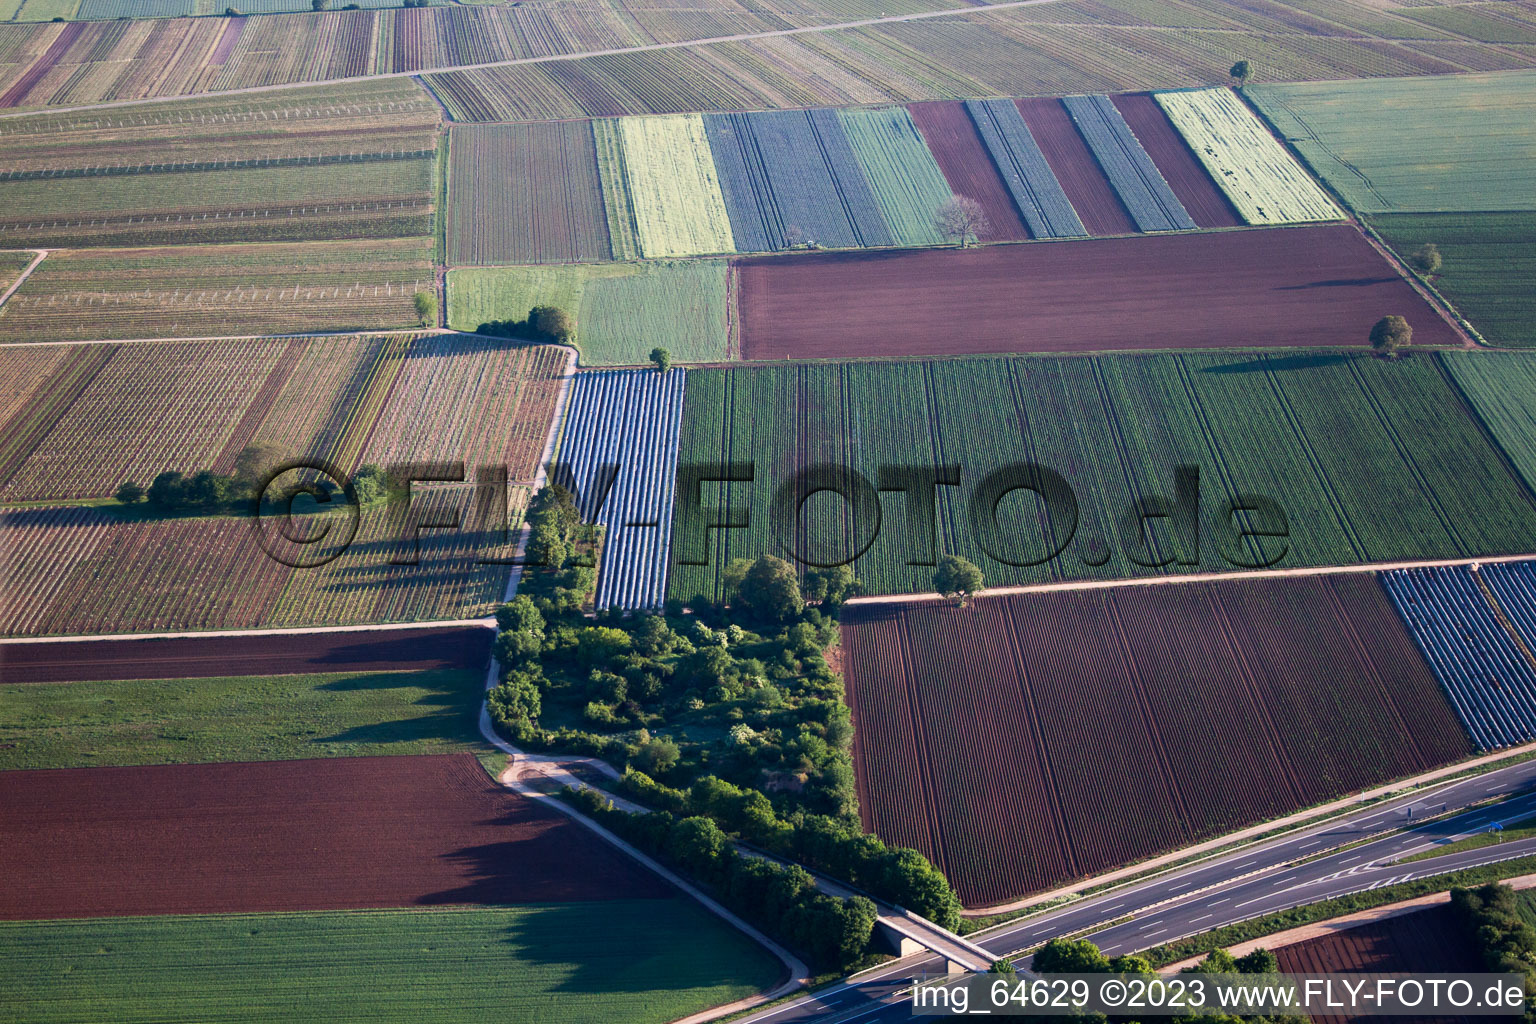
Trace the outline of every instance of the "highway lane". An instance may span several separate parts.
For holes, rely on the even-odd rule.
[[[1384,863],[1489,828],[1489,824],[1536,812],[1536,778],[1536,761],[1529,761],[1376,804],[1343,817],[1181,869],[1172,870],[1066,906],[971,936],[979,945],[1002,956],[1058,935],[1086,932],[1113,954],[1143,948],[1260,914],[1376,886],[1536,852],[1535,840],[1396,866]],[[808,1021],[859,1022],[906,1019],[906,1008],[892,993],[900,989],[899,980],[944,972],[939,959],[921,955],[897,961],[860,977],[858,984],[838,986],[744,1018],[749,1021],[794,1024]],[[1516,799],[1320,856],[1319,852],[1369,839],[1427,816],[1522,792]],[[1291,868],[1311,855],[1318,859]]]

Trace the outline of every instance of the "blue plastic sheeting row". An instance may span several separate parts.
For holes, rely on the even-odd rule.
[[[1479,572],[1528,650],[1536,651],[1536,562],[1525,561],[1484,565]]]
[[[670,555],[674,487],[686,372],[678,367],[663,374],[651,369],[580,372],[575,377],[555,462],[570,470],[583,520],[599,522],[607,528],[598,575],[595,603],[598,609],[642,610],[662,607]],[[601,493],[605,466],[618,468],[606,495]]]
[[[1139,230],[1145,232],[1194,229],[1196,226],[1118,110],[1106,95],[1067,96],[1062,101],[1107,177],[1129,211]]]
[[[772,251],[812,242],[828,247],[889,246],[895,244],[878,203],[835,110],[704,115],[704,123],[738,251]]]
[[[1499,621],[1468,567],[1397,570],[1380,575],[1383,584],[1476,744],[1484,749],[1514,745],[1536,737],[1536,671]]]
[[[1033,237],[1074,237],[1088,234],[1015,104],[1009,99],[966,101],[965,106]]]

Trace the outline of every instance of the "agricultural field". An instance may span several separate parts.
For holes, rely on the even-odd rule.
[[[146,486],[162,471],[232,473],[239,453],[252,443],[281,451],[291,458],[324,459],[351,473],[360,464],[463,460],[471,467],[505,465],[511,480],[531,480],[544,444],[567,354],[557,347],[526,345],[461,336],[409,335],[17,348],[5,354],[8,368],[4,439],[0,444],[0,498],[13,502],[109,497],[126,480]]]
[[[850,605],[843,617],[846,673],[856,729],[854,751],[864,826],[889,842],[921,849],[946,873],[968,906],[986,906],[1455,760],[1471,752],[1467,737],[1372,575],[1350,574],[1261,580],[1112,588],[979,599],[969,608],[933,603]]]
[[[1529,487],[1536,489],[1536,416],[1528,400],[1536,386],[1536,359],[1522,353],[1443,353],[1439,357],[1451,377]]]
[[[1264,7],[1269,14],[1212,0],[1168,4],[1061,3],[1032,8],[957,13],[956,17],[545,63],[436,73],[424,77],[457,120],[517,120],[889,103],[985,96],[1049,95],[1201,87],[1226,79],[1238,37],[1248,58],[1272,81],[1333,81],[1348,78],[1460,73],[1536,67],[1536,54],[1525,48],[1468,41],[1357,0],[1299,0]]]
[[[264,676],[345,671],[360,672],[410,671],[422,674],[484,668],[493,634],[482,626],[287,634],[277,645],[265,636],[181,637],[79,641],[64,643],[0,642],[0,662],[6,666],[6,683],[42,683],[133,679],[160,680],[213,677],[233,664]]]
[[[909,112],[925,139],[953,193],[973,199],[980,204],[987,222],[987,230],[980,233],[980,241],[1020,240],[1030,237],[1008,187],[1001,178],[975,123],[961,102],[912,104]]]
[[[676,362],[719,362],[727,358],[731,303],[727,262],[715,260],[662,261],[591,266],[454,269],[448,273],[448,326],[469,332],[488,322],[524,318],[535,305],[552,305],[574,313],[577,323],[576,345],[585,366],[648,364],[650,350],[659,345],[667,348]]]
[[[646,258],[733,252],[736,246],[702,117],[696,114],[667,117],[627,118],[619,123],[624,155],[624,167],[642,253]]]
[[[576,376],[554,461],[567,469],[584,519],[605,526],[595,599],[596,609],[659,609],[664,602],[671,550],[673,498],[687,371],[676,367],[664,375],[652,370],[583,372]],[[604,488],[606,466],[619,469]]]
[[[1193,230],[1195,225],[1117,108],[1106,95],[1067,97],[1061,100],[1140,231]]]
[[[1515,73],[1335,83],[1260,85],[1249,90],[1252,100],[1309,164],[1355,210],[1365,214],[1536,210],[1536,73]]]
[[[1087,233],[1015,105],[1009,100],[971,100],[964,104],[994,165],[1001,173],[1004,182],[1032,237],[1039,238],[1061,238],[1081,236]]]
[[[478,716],[484,691],[485,663],[449,671],[353,671],[253,676],[38,683],[16,682],[7,649],[6,682],[0,686],[0,770],[287,760],[355,756],[439,754],[489,750],[478,733]],[[221,669],[252,669],[245,663],[227,659]]]
[[[612,254],[592,127],[588,122],[454,127],[449,136],[449,181],[448,260],[452,264],[554,263],[608,260]]]
[[[2,293],[15,283],[27,266],[31,264],[36,257],[35,253],[27,251],[20,251],[14,252],[6,251],[0,253],[0,293]]]
[[[1017,99],[1016,105],[1088,234],[1096,236],[1133,234],[1137,228],[1123,202],[1061,101],[1054,98]]]
[[[1426,242],[1438,246],[1445,264],[1433,279],[1434,288],[1458,310],[1490,345],[1505,347],[1536,347],[1536,321],[1531,317],[1530,282],[1536,274],[1536,211],[1500,213],[1390,214],[1370,216],[1369,223],[1405,259]]]
[[[0,332],[8,342],[340,331],[398,328],[419,322],[412,303],[415,292],[434,288],[432,239],[406,239],[72,250],[52,253],[0,309]]]
[[[704,115],[704,125],[731,223],[736,251],[767,251],[813,244],[829,247],[888,246],[895,241],[885,225],[881,208],[856,159],[835,110]]]
[[[845,134],[879,206],[895,245],[922,246],[944,241],[933,224],[933,213],[951,194],[950,188],[907,110],[896,106],[883,108],[842,110],[837,113]]]
[[[793,5],[772,13],[721,0],[712,8],[482,4],[232,18],[198,17],[151,21],[0,25],[0,106],[45,107],[439,69],[427,79],[457,120],[525,120],[875,103],[997,95],[1040,95],[1199,86],[1222,80],[1233,59],[1233,32],[1246,32],[1243,53],[1275,81],[1437,74],[1536,67],[1536,57],[1520,46],[1472,41],[1357,0],[1295,0],[1259,11],[1206,0],[1167,5],[1062,3],[1040,10],[965,11],[948,18],[463,71],[447,71],[458,66],[777,30],[960,6],[951,0],[933,3]],[[72,16],[75,0],[24,0],[22,21]],[[150,14],[161,0],[89,0]],[[258,0],[256,10],[280,9],[289,0]]]
[[[1232,91],[1222,87],[1195,91],[1156,93],[1156,100],[1248,224],[1279,224],[1342,219],[1342,213]]]
[[[571,1024],[618,1020],[661,1024],[771,988],[783,972],[765,951],[692,901],[683,897],[624,893],[616,888],[611,898],[584,902],[540,902],[519,906],[274,914],[229,914],[0,923],[0,957],[7,966],[0,1016],[44,1023],[94,1018],[107,1005],[116,1021],[361,1020],[408,1020],[422,1024],[457,1024],[472,1015]],[[60,964],[71,965],[66,981],[59,980]]]
[[[1243,223],[1230,201],[1216,184],[1150,93],[1114,95],[1112,101],[1192,219],[1201,228],[1235,227]]]
[[[1441,681],[1461,719],[1481,750],[1520,744],[1536,736],[1536,665],[1532,665],[1532,644],[1536,644],[1536,571],[1531,563],[1491,564],[1476,570],[1465,567],[1431,568],[1393,571],[1382,576],[1384,584],[1425,657]]]
[[[505,904],[666,897],[672,890],[659,877],[608,847],[557,812],[511,793],[489,778],[473,754],[343,758],[0,773],[0,847],[7,851],[9,883],[0,899],[0,919],[81,918],[132,915],[331,910],[463,904]]]
[[[1273,949],[1284,973],[1388,972],[1411,973],[1442,972],[1478,972],[1487,969],[1476,943],[1450,905],[1437,905],[1378,921],[1364,923],[1326,935]],[[1318,1017],[1319,1024],[1340,1024],[1352,1018]]]
[[[812,537],[830,539],[804,555],[831,562],[857,553],[853,570],[871,593],[928,592],[936,553],[958,553],[979,565],[992,586],[1078,578],[1122,578],[1180,571],[1174,564],[1226,570],[1269,563],[1288,567],[1527,552],[1536,524],[1536,505],[1432,356],[1391,361],[1340,351],[1274,353],[1207,353],[762,366],[690,372],[682,425],[680,463],[751,462],[757,467],[754,482],[707,485],[704,507],[750,510],[750,528],[711,531],[707,555],[674,558],[668,593],[683,599],[719,595],[720,573],[732,558],[782,551],[791,523],[778,523],[771,496],[797,468],[828,462],[851,467],[872,482],[890,461],[962,466],[961,483],[936,490],[938,544],[925,551],[919,526],[907,525],[900,496],[885,494],[878,509],[862,498],[852,515],[830,494],[807,502],[804,521]],[[1075,513],[1057,497],[1042,512],[1029,505],[1002,508],[998,536],[975,524],[968,510],[981,480],[1001,466],[1033,462],[1058,473],[1075,496]],[[1137,501],[1174,494],[1178,466],[1199,467],[1201,543],[1156,527],[1150,539],[1121,520]],[[1287,537],[1240,544],[1225,509],[1241,495],[1259,495],[1279,504]],[[1275,530],[1279,513],[1254,512],[1253,530]],[[1019,513],[1029,518],[1017,531],[1007,527]]]
[[[1461,339],[1353,227],[1340,225],[1265,231],[1135,237],[871,255],[856,253],[736,259],[742,358],[753,359],[933,356],[972,353],[1364,345],[1375,321],[1388,312],[1404,315],[1415,330],[1414,344],[1458,347]]]

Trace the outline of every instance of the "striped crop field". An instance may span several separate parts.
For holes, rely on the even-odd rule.
[[[556,122],[544,124],[457,126],[450,132],[449,179],[448,260],[452,264],[552,263],[606,260],[613,256],[592,128],[589,122]]]
[[[934,224],[934,212],[952,194],[947,181],[908,112],[902,106],[838,111],[838,115],[849,143],[877,201],[894,244],[906,246],[934,245],[944,240]]]
[[[1474,351],[1441,353],[1437,356],[1473,409],[1529,486],[1536,491],[1536,411],[1529,399],[1536,391],[1536,356],[1527,353]]]
[[[851,605],[843,613],[846,676],[855,725],[854,759],[864,825],[889,843],[918,848],[946,873],[967,905],[985,907],[1464,758],[1472,744],[1376,580],[1367,572],[1318,576],[1129,587],[983,598],[964,608],[933,602]]]
[[[851,148],[835,110],[704,115],[704,124],[727,208],[737,251],[763,251],[813,245],[835,248],[890,245],[893,241],[873,192]]]
[[[1155,98],[1248,224],[1277,224],[1337,220],[1343,214],[1265,127],[1228,88],[1213,88],[1188,91],[1157,93]]]
[[[1310,164],[1356,211],[1366,213],[1536,210],[1536,72],[1514,72],[1497,74],[1255,86],[1250,91],[1254,103]]]
[[[8,342],[338,331],[398,328],[419,322],[412,303],[415,292],[435,288],[431,238],[399,239],[59,251],[50,255],[0,309],[0,334]]]
[[[654,370],[596,371],[577,374],[555,460],[561,473],[568,473],[585,520],[605,526],[595,602],[596,609],[657,609],[663,605],[671,547],[674,482],[687,371],[677,367],[662,375]],[[607,479],[604,467],[617,467],[617,474]]]
[[[663,117],[626,118],[620,122],[626,178],[634,212],[639,243],[644,257],[656,257],[735,252],[730,219],[722,195],[702,117],[696,113]]]
[[[567,353],[558,347],[492,344],[460,336],[402,335],[119,345],[104,344],[7,349],[3,366],[14,371],[3,407],[4,442],[0,444],[0,501],[19,502],[107,497],[125,480],[146,486],[161,472],[233,471],[238,454],[250,444],[264,445],[288,458],[324,459],[349,472],[365,461],[380,464],[464,461],[470,467],[505,465],[511,480],[530,480],[543,449]]]
[[[1062,101],[1140,232],[1192,229],[1196,226],[1118,110],[1106,95],[1065,97]]]
[[[1488,344],[1504,347],[1536,348],[1536,317],[1531,316],[1531,282],[1536,279],[1536,211],[1522,210],[1510,212],[1478,212],[1370,215],[1369,223],[1405,260],[1426,242],[1438,246],[1444,264],[1433,280],[1434,289],[1467,319]]]
[[[966,101],[965,106],[995,166],[1001,171],[1003,180],[1032,237],[1049,238],[1083,236],[1087,233],[1016,105],[1008,100]]]
[[[622,135],[618,119],[594,119],[592,126],[599,181],[601,187],[612,257],[616,260],[633,260],[642,256],[634,210],[628,189]]]
[[[2,292],[17,280],[25,269],[35,258],[37,254],[26,251],[0,251],[0,292]]]
[[[675,362],[719,362],[727,359],[731,301],[728,291],[728,263],[723,260],[660,261],[626,264],[456,269],[448,272],[449,325],[470,332],[486,322],[526,317],[533,306],[548,305],[564,309],[576,316],[577,329],[574,341],[585,366],[648,364],[650,351],[659,345],[668,349]]]
[[[793,472],[822,462],[849,467],[873,482],[882,463],[913,461],[960,465],[960,484],[937,488],[937,543],[929,550],[903,521],[899,500],[849,507],[835,496],[819,495],[805,505],[809,534],[832,548],[809,551],[821,562],[856,556],[853,569],[872,594],[930,591],[935,555],[949,551],[974,561],[994,586],[1080,578],[1118,578],[1269,563],[1289,567],[1526,552],[1536,529],[1536,503],[1432,356],[1388,361],[1338,351],[950,360],[939,362],[772,365],[691,372],[683,419],[680,463],[715,465],[728,460],[756,465],[753,483],[707,484],[706,508],[732,505],[751,512],[749,528],[711,531],[708,554],[685,547],[674,560],[669,592],[683,599],[718,596],[721,573],[730,559],[780,551],[792,524],[779,522],[771,498]],[[968,511],[987,475],[1013,463],[1034,463],[1054,470],[1076,498],[995,536]],[[1146,496],[1175,494],[1179,466],[1199,467],[1201,542],[1127,532],[1122,516]],[[1285,540],[1237,540],[1225,512],[1243,495],[1265,495],[1284,515]]]
[[[1536,562],[1515,562],[1486,565],[1402,570],[1382,574],[1383,584],[1480,750],[1515,745],[1536,737]]]

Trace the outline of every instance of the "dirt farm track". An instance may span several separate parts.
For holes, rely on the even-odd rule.
[[[1388,313],[1407,317],[1417,345],[1460,345],[1459,337],[1352,225],[1124,237],[987,246],[969,250],[883,251],[739,259],[742,354],[745,359],[936,356],[976,353],[1333,346],[1365,346],[1372,323]]]
[[[622,857],[564,816],[503,790],[487,776],[473,755],[465,754],[0,773],[0,862],[6,863],[6,884],[0,895],[0,920],[149,914],[320,910],[468,904],[505,904],[670,896],[671,891],[660,879]]]

